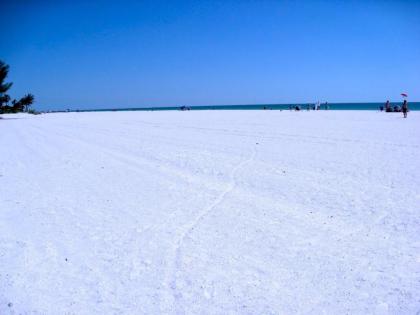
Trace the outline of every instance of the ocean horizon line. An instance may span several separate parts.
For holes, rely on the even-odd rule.
[[[246,104],[224,105],[186,105],[158,106],[136,107],[124,107],[102,108],[91,108],[83,109],[73,108],[52,110],[43,110],[43,112],[91,112],[114,111],[153,111],[176,110],[243,110],[294,110],[298,105],[301,110],[313,110],[316,103],[280,103],[278,104]],[[384,106],[385,102],[350,102],[334,103],[325,102],[319,103],[320,107],[320,110],[379,110],[380,106]],[[409,109],[416,111],[420,110],[420,102],[409,102]],[[391,106],[399,106],[403,102],[391,102]]]

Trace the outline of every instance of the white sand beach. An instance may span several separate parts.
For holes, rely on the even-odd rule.
[[[400,114],[365,111],[321,111],[317,112],[261,111],[190,111],[128,112],[102,112],[4,115],[0,122],[0,314],[415,314],[420,308],[420,112],[411,112],[406,120]]]

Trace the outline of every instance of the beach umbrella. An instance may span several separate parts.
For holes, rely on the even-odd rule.
[[[402,96],[405,98],[409,96],[405,93],[401,93],[401,97]]]

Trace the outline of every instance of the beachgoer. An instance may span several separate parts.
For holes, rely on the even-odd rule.
[[[389,100],[387,100],[385,104],[385,111],[387,112],[391,112],[392,110],[391,109],[393,108],[391,108]]]
[[[381,105],[379,108],[381,112],[384,110],[384,106]]]
[[[408,106],[407,100],[404,100],[403,104],[402,105],[402,110],[404,118],[407,118]]]

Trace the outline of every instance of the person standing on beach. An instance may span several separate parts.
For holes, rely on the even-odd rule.
[[[391,109],[389,100],[387,100],[385,104],[385,110],[386,112],[390,112],[390,108]]]
[[[404,118],[407,118],[408,106],[407,100],[404,100],[403,104],[402,105],[402,110]]]

